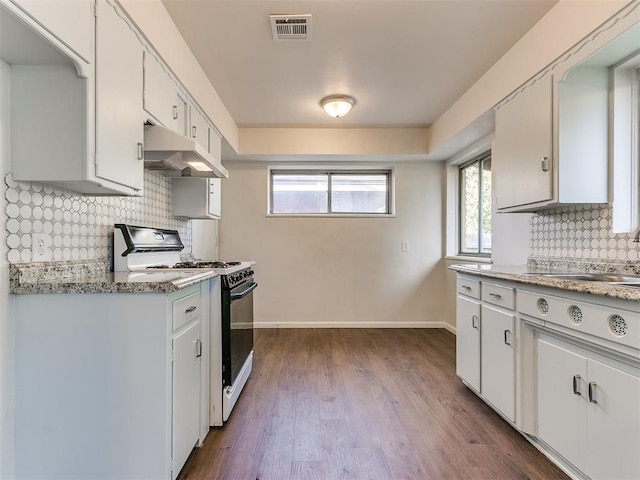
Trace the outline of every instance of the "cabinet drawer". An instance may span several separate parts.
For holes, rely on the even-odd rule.
[[[512,288],[483,282],[482,291],[482,300],[487,303],[489,303],[513,310],[514,308],[514,289]]]
[[[474,298],[479,299],[480,297],[480,281],[472,279],[467,277],[457,276],[457,292],[464,295]]]
[[[199,316],[201,307],[200,296],[199,292],[187,296],[173,302],[173,329],[174,331],[178,329],[182,326],[194,320]]]

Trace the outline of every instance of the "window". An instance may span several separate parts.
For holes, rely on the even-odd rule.
[[[459,209],[459,255],[472,255],[489,256],[491,252],[491,155],[486,153],[463,165],[459,169],[459,190],[460,194]]]
[[[269,214],[331,215],[387,215],[392,213],[391,200],[392,191],[391,170],[296,170],[270,169],[270,197]]]

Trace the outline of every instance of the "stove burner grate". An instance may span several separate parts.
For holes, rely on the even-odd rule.
[[[236,266],[242,263],[238,261],[227,262],[213,261],[186,261],[184,262],[178,262],[172,266],[164,265],[153,265],[145,267],[148,269],[186,269],[221,268],[227,268],[232,266]]]

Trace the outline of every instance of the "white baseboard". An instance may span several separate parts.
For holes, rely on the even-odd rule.
[[[253,327],[257,329],[264,328],[443,328],[456,335],[455,327],[445,322],[255,322]]]

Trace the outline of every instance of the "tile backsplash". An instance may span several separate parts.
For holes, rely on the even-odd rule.
[[[603,261],[637,261],[640,257],[640,245],[634,242],[631,234],[615,234],[611,232],[612,219],[610,206],[605,205],[578,205],[539,212],[533,215],[531,225],[531,255],[537,257],[558,257],[587,259]]]
[[[43,233],[52,237],[52,260],[80,260],[113,257],[113,224],[121,223],[178,230],[187,251],[191,251],[191,225],[189,219],[171,216],[171,180],[154,172],[145,170],[144,177],[144,197],[102,197],[82,196],[45,185],[14,181],[10,173],[5,176],[3,185],[6,200],[8,261],[12,263],[32,261],[31,237],[32,233]]]

